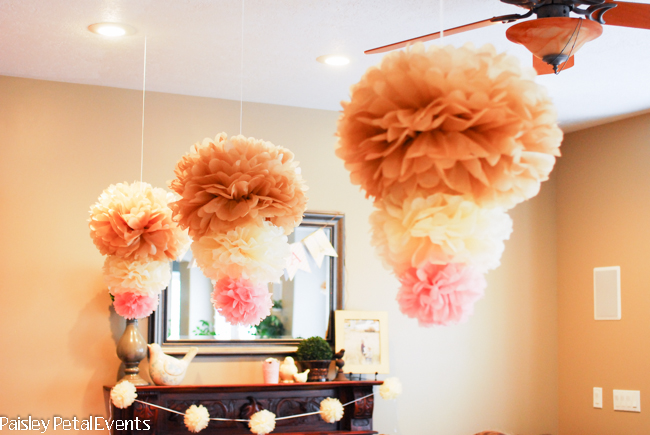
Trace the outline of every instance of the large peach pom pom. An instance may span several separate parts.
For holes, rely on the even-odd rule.
[[[283,230],[267,222],[252,222],[245,226],[236,228],[225,233],[209,234],[193,242],[192,249],[196,262],[206,276],[214,280],[218,280],[224,277],[236,278],[241,277],[258,282],[273,282],[278,281],[283,273],[290,255],[290,248]]]
[[[504,240],[508,239],[512,231],[512,221],[506,212],[501,209],[485,209],[458,196],[439,193],[426,197],[415,196],[406,198],[403,202],[388,195],[384,201],[376,201],[377,209],[369,216],[372,229],[372,243],[377,249],[386,267],[393,269],[398,276],[411,267],[417,268],[427,264],[470,263],[482,270],[490,270],[499,266],[501,256],[504,250]]]
[[[419,191],[428,195],[439,192],[463,195],[482,206],[510,208],[538,193],[541,182],[547,180],[559,153],[562,134],[556,123],[556,112],[544,88],[534,82],[534,70],[522,70],[517,59],[504,53],[498,55],[490,44],[476,50],[470,44],[461,48],[432,46],[425,50],[421,43],[405,50],[393,52],[384,57],[379,67],[371,67],[352,89],[350,102],[343,102],[343,112],[338,124],[339,143],[336,152],[351,173],[351,182],[364,188],[368,195],[380,199],[397,185],[409,192]]]
[[[214,285],[214,290],[211,296],[211,301],[215,309],[232,325],[257,325],[266,317],[270,314],[273,303],[271,294],[265,284],[255,283],[249,280],[242,278],[233,279],[228,276],[217,281]]]
[[[220,133],[215,140],[205,139],[202,144],[197,143],[178,163],[175,170],[176,177],[169,186],[182,197],[172,205],[175,216],[181,226],[188,229],[190,234],[195,240],[207,234],[227,231],[233,228],[234,221],[239,227],[248,221],[263,218],[284,229],[287,235],[300,224],[307,200],[305,193],[306,187],[300,173],[300,169],[291,151],[268,142],[238,135],[227,139],[226,133]]]
[[[428,264],[418,269],[412,268],[399,278],[402,286],[397,295],[397,299],[401,311],[409,317],[418,319],[419,326],[446,325],[452,325],[464,322],[473,312],[474,303],[483,296],[487,283],[482,273],[473,267],[459,264],[438,265]]]
[[[146,183],[134,182],[133,184],[121,183],[109,186],[100,196],[97,202],[90,208],[90,221],[91,237],[102,255],[113,255],[132,260],[146,260],[167,261],[176,259],[184,253],[190,244],[189,236],[172,220],[172,212],[168,205],[173,199],[173,195],[160,188],[154,188]]]

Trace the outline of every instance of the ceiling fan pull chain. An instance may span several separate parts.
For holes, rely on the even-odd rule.
[[[570,42],[573,37],[574,33],[575,34],[575,38],[572,46],[569,53],[567,60],[562,65],[562,69],[561,67],[559,71],[557,71],[557,65],[554,65],[555,75],[559,75],[564,68],[569,59],[570,59],[576,44],[579,36],[582,23],[582,19],[580,19],[577,24],[575,29],[564,48],[562,50],[560,54],[563,54],[564,51]],[[577,30],[577,35],[576,33]]]

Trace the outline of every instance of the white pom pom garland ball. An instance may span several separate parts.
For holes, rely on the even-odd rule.
[[[203,405],[195,406],[197,405],[192,405],[186,410],[184,418],[184,422],[186,426],[190,432],[197,433],[204,429],[208,426],[210,417],[207,409]]]
[[[320,414],[323,420],[328,423],[333,423],[337,422],[341,420],[344,414],[344,410],[343,406],[339,400],[335,398],[327,398],[320,402]]]
[[[259,435],[265,435],[271,433],[275,428],[275,414],[267,410],[262,410],[252,415],[249,423],[249,427],[252,433]]]
[[[396,399],[400,395],[402,394],[402,385],[398,378],[394,377],[384,379],[384,383],[379,387],[379,391],[382,398],[386,400]]]
[[[122,381],[114,386],[111,391],[110,395],[113,405],[120,409],[124,409],[129,407],[134,402],[137,397],[136,387],[128,381]]]

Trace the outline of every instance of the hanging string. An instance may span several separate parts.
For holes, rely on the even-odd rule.
[[[440,17],[440,29],[441,27],[440,34],[440,42],[442,45],[442,41],[444,36],[444,0],[440,0],[439,2],[439,6],[440,10],[439,9]]]
[[[173,413],[180,415],[186,415],[185,413],[137,399],[133,400],[151,407],[161,409]],[[320,414],[320,411],[315,411],[313,412],[305,413],[288,416],[279,417],[275,418],[276,421],[296,418]],[[250,419],[239,419],[225,418],[211,417],[208,419],[215,421],[225,421],[246,422],[250,422]],[[344,407],[357,402],[365,399],[369,397],[374,396],[374,392],[372,393],[354,400],[348,402],[342,405]]]
[[[240,129],[239,134],[242,135],[243,111],[243,84],[244,62],[244,29],[245,7],[245,0],[242,0],[241,37],[241,50],[240,59],[241,63],[240,68]]]
[[[140,177],[141,189],[142,189],[143,176],[144,144],[144,134],[145,112],[145,101],[146,79],[146,66],[147,44],[147,38],[145,34],[144,47],[144,60],[143,83],[142,110],[142,114],[141,151]]]

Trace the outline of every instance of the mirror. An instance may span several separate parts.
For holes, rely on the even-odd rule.
[[[227,355],[282,354],[294,352],[301,339],[313,336],[321,336],[333,344],[334,336],[334,311],[343,309],[344,255],[343,243],[344,231],[344,215],[336,213],[306,212],[303,221],[288,238],[290,244],[302,242],[305,238],[321,230],[339,257],[325,256],[320,265],[304,248],[309,270],[298,270],[292,280],[285,274],[279,283],[269,283],[269,289],[273,296],[274,304],[270,315],[257,326],[244,326],[230,325],[213,307],[210,300],[213,285],[195,264],[190,250],[181,260],[172,263],[172,278],[169,286],[161,293],[159,306],[149,319],[149,343],[159,343],[167,354],[183,354],[192,346],[199,346],[199,355]]]

